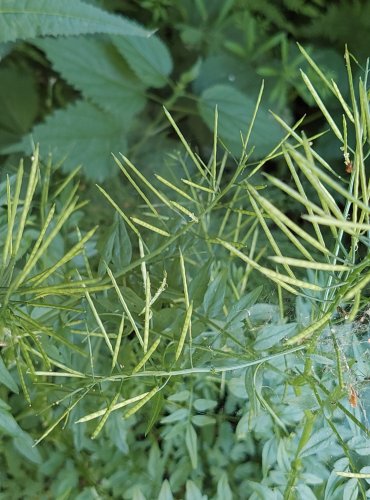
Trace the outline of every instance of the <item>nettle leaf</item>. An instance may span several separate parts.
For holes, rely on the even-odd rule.
[[[239,155],[242,149],[241,134],[245,137],[252,119],[256,103],[255,98],[248,96],[229,85],[216,85],[207,89],[201,94],[198,104],[200,115],[210,129],[213,131],[215,110],[217,105],[219,118],[218,125],[219,134],[221,139],[234,155]],[[260,158],[274,148],[284,135],[282,130],[269,112],[261,105],[258,112],[249,141],[249,148],[255,145],[255,155]]]
[[[0,107],[1,111],[0,118],[0,147],[18,142],[22,136],[30,129],[37,115],[39,101],[35,79],[31,73],[15,67],[0,68]]]
[[[165,44],[157,37],[153,36],[149,38],[127,37],[112,36],[112,40],[118,50],[126,60],[139,79],[146,85],[150,87],[160,88],[167,84],[167,78],[171,72],[173,67],[172,59],[169,51]]]
[[[125,122],[130,121],[132,117],[143,109],[146,101],[145,88],[132,72],[120,55],[108,40],[92,37],[55,38],[49,38],[35,42],[35,45],[43,50],[52,64],[54,69],[69,83],[101,108],[111,113],[118,114]]]
[[[45,122],[35,126],[30,135],[25,137],[20,147],[27,153],[31,153],[33,144],[40,143],[43,150],[43,154],[52,153],[54,162],[63,161],[63,170],[72,171],[77,165],[82,164],[87,177],[92,180],[102,181],[116,171],[111,161],[111,153],[125,152],[126,148],[125,125],[122,121],[109,114],[102,111],[90,103],[82,101],[69,105],[66,109],[58,110],[48,117]]]
[[[149,32],[145,30],[137,24],[122,17],[108,13],[103,10],[78,0],[32,0],[0,0],[0,42],[7,42],[19,39],[24,40],[48,35],[59,36],[100,33],[140,36],[148,36]]]

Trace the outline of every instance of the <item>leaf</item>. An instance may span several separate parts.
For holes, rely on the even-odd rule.
[[[256,302],[260,295],[262,291],[263,286],[258,286],[253,290],[239,299],[236,303],[232,305],[226,319],[226,323],[228,324],[228,327],[233,326],[243,321],[248,317],[250,313],[248,309]]]
[[[125,37],[112,36],[111,38],[117,49],[126,60],[139,79],[147,86],[157,88],[161,88],[167,84],[168,77],[172,70],[173,65],[170,53],[165,44],[157,37],[153,35],[149,38]]]
[[[12,415],[7,411],[1,408],[0,409],[0,430],[3,434],[8,435],[14,437],[20,436],[24,433],[20,427]]]
[[[14,67],[0,68],[0,107],[2,111],[0,115],[0,148],[7,145],[18,142],[24,133],[28,132],[34,121],[38,112],[38,97],[35,79],[31,72]]]
[[[288,338],[293,335],[296,329],[297,325],[296,323],[289,323],[291,324],[275,325],[269,325],[263,328],[261,332],[258,334],[257,339],[253,347],[258,350],[263,350],[268,349],[274,346],[279,343],[283,339]]]
[[[99,264],[99,275],[105,274],[105,262],[116,271],[120,270],[131,262],[132,250],[131,242],[124,222],[117,212],[115,212],[114,221],[108,228],[106,232],[99,240],[97,244],[97,248],[101,256],[101,260]]]
[[[261,83],[261,78],[248,63],[247,61],[243,61],[243,64],[240,64],[240,58],[226,53],[217,53],[206,58],[201,62],[199,74],[192,85],[194,91],[199,95],[208,88],[215,85],[227,85],[246,93],[254,99],[256,103]]]
[[[145,432],[145,436],[147,436],[150,431],[151,431],[152,427],[156,424],[163,407],[164,400],[162,392],[158,392],[154,397],[152,401],[153,403],[153,407],[151,411],[150,412],[150,418],[147,424],[147,426]]]
[[[232,500],[233,496],[229,485],[226,473],[222,473],[222,474],[217,484],[217,500]]]
[[[184,419],[188,418],[189,410],[184,408],[181,408],[177,410],[165,417],[161,419],[161,423],[164,424],[172,423],[184,420]]]
[[[217,405],[217,401],[209,399],[203,399],[202,398],[194,400],[193,405],[195,409],[199,412],[204,412],[208,410],[214,409]]]
[[[19,390],[17,385],[16,383],[7,369],[1,356],[0,354],[0,384],[3,384],[14,393],[19,394]]]
[[[194,428],[190,423],[187,427],[186,431],[185,440],[188,451],[192,465],[193,469],[197,468],[198,451],[197,444],[197,436],[196,432]]]
[[[44,123],[35,126],[30,135],[25,137],[21,145],[22,150],[28,153],[32,153],[32,143],[39,143],[44,146],[43,156],[52,153],[54,162],[65,160],[62,167],[66,171],[72,171],[79,163],[83,165],[86,176],[91,180],[101,181],[110,176],[114,169],[110,156],[110,152],[126,151],[126,142],[124,124],[116,118],[100,110],[87,102],[78,101],[65,109],[56,111],[46,119]]]
[[[343,493],[343,500],[356,500],[359,498],[358,493],[358,480],[354,478],[348,480],[344,488]]]
[[[203,496],[201,492],[197,486],[192,480],[188,480],[186,483],[186,493],[185,500],[207,500],[207,496]]]
[[[331,446],[333,446],[335,442],[330,428],[323,428],[318,430],[315,434],[313,434],[307,443],[302,449],[299,454],[299,457],[302,458],[314,455],[318,455],[321,451],[326,450],[326,452],[329,452]],[[336,448],[334,446],[333,451],[334,452]]]
[[[120,117],[122,121],[127,122],[131,120],[133,116],[142,110],[146,101],[144,87],[128,67],[123,59],[109,41],[100,38],[78,37],[53,39],[49,38],[35,42],[35,45],[43,50],[52,64],[54,69],[59,72],[64,79],[74,87],[79,90],[96,105],[105,110]]]
[[[27,433],[23,432],[12,440],[15,447],[18,451],[20,453],[29,460],[34,463],[39,464],[42,462],[42,458],[38,450],[34,445],[33,439]]]
[[[211,261],[208,261],[202,265],[189,284],[188,288],[189,294],[189,298],[193,301],[194,309],[198,307],[202,304],[209,282]]]
[[[197,426],[199,427],[203,427],[209,425],[213,425],[216,423],[216,419],[215,418],[204,415],[194,415],[191,419],[192,423]]]
[[[162,485],[158,498],[158,500],[173,500],[173,496],[171,490],[170,485],[167,479],[163,481]]]
[[[213,131],[214,123],[214,112],[217,105],[219,119],[218,124],[219,135],[224,143],[235,155],[239,155],[242,149],[242,145],[240,137],[241,132],[244,138],[252,119],[256,103],[254,98],[247,96],[236,89],[228,85],[215,85],[205,90],[200,97],[198,104],[200,115],[209,128]],[[255,146],[255,154],[259,158],[266,154],[277,145],[283,136],[283,133],[274,119],[263,106],[260,106],[249,141],[249,147]]]
[[[226,288],[227,272],[223,271],[218,274],[215,279],[212,280],[205,294],[203,304],[204,309],[206,314],[211,318],[212,318],[221,314],[224,303]]]
[[[79,0],[33,0],[0,0],[0,42],[7,42],[19,39],[24,40],[48,35],[59,36],[101,33],[140,36],[149,36],[148,32],[135,23],[120,16],[110,14],[100,9]]]

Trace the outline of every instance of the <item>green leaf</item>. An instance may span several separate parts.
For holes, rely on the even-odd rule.
[[[253,290],[239,299],[236,303],[232,305],[226,319],[226,322],[230,328],[230,326],[236,326],[236,324],[241,322],[246,319],[249,315],[249,309],[258,299],[262,291],[263,286],[258,286]]]
[[[171,490],[168,480],[164,480],[158,497],[158,500],[173,500],[173,496]]]
[[[343,493],[343,500],[356,500],[359,498],[358,491],[358,480],[354,478],[348,480],[344,488]]]
[[[12,415],[7,411],[1,408],[0,409],[0,430],[3,434],[15,437],[24,435],[22,430]]]
[[[192,465],[193,469],[197,468],[198,451],[197,444],[197,436],[196,432],[194,428],[190,423],[187,427],[185,436],[185,440],[188,451]]]
[[[258,350],[263,350],[268,349],[274,346],[279,343],[282,339],[287,338],[293,335],[296,330],[297,324],[295,323],[289,323],[291,324],[275,325],[269,325],[263,328],[261,332],[258,334],[257,339],[253,347]]]
[[[193,405],[195,409],[199,412],[204,412],[213,409],[217,406],[217,401],[216,401],[209,399],[203,399],[202,398],[194,400]]]
[[[38,450],[34,445],[33,439],[26,433],[22,431],[22,434],[17,436],[13,439],[13,443],[15,447],[18,451],[20,453],[29,460],[34,463],[38,464],[42,462],[42,458]]]
[[[199,427],[203,427],[208,425],[212,425],[216,423],[216,419],[215,418],[204,415],[194,415],[191,420],[193,424]]]
[[[172,413],[162,419],[161,418],[161,423],[164,424],[172,423],[180,421],[182,421],[187,418],[188,418],[189,410],[184,408],[179,408],[181,409],[176,410]]]
[[[242,65],[240,58],[226,53],[218,53],[203,60],[200,66],[199,74],[194,82],[192,86],[196,93],[200,94],[208,88],[215,85],[227,85],[246,93],[256,101],[259,93],[261,82],[261,78],[245,60]]]
[[[4,384],[9,389],[13,392],[17,394],[20,392],[16,383],[7,369],[1,356],[0,354],[0,384]]]
[[[49,38],[35,42],[36,46],[42,49],[52,63],[54,69],[59,72],[64,79],[74,87],[79,90],[96,105],[105,110],[118,116],[126,123],[131,120],[133,116],[142,110],[146,101],[144,87],[128,67],[123,59],[109,41],[93,37],[79,37],[53,39]]]
[[[135,23],[117,15],[113,15],[79,0],[33,0],[0,0],[0,42],[7,42],[19,39],[24,40],[48,35],[59,36],[100,33],[123,35],[148,36],[148,32]]]
[[[46,119],[44,123],[35,126],[30,136],[26,136],[20,146],[24,152],[32,153],[32,143],[39,143],[44,146],[43,154],[52,153],[54,162],[65,160],[63,166],[65,171],[72,171],[79,163],[83,165],[86,176],[92,180],[102,181],[116,171],[111,160],[111,152],[125,151],[126,147],[125,129],[122,121],[100,110],[87,102],[78,101],[65,109],[56,111]]]
[[[34,121],[38,112],[38,97],[35,79],[33,75],[27,70],[14,67],[0,68],[0,109],[2,110],[0,116],[0,148],[7,145],[18,142],[23,135],[28,132]]]
[[[232,500],[233,498],[232,492],[229,485],[227,477],[228,476],[224,473],[223,472],[217,484],[217,500]]]
[[[131,242],[124,222],[117,212],[115,212],[114,221],[103,236],[99,240],[97,244],[97,248],[101,256],[101,260],[99,264],[99,269],[98,271],[100,275],[104,274],[106,269],[105,263],[116,271],[120,270],[131,262],[132,250]]]
[[[157,36],[151,36],[150,38],[126,37],[121,37],[113,36],[111,38],[118,50],[126,60],[139,79],[146,85],[150,87],[160,88],[166,85],[168,77],[172,70],[173,66],[170,53],[165,44]]]
[[[212,280],[205,294],[203,304],[204,309],[206,314],[211,318],[215,317],[222,314],[222,309],[224,304],[226,289],[227,271],[225,270],[219,273],[216,278]]]
[[[244,138],[252,119],[256,104],[255,99],[246,95],[234,88],[228,85],[215,85],[205,90],[200,97],[198,105],[201,116],[209,128],[213,131],[214,123],[214,115],[216,106],[217,106],[219,118],[218,129],[220,137],[225,144],[235,155],[239,155],[242,149],[242,145],[240,137],[241,132]],[[260,105],[249,142],[249,147],[255,146],[255,156],[260,157],[266,154],[277,145],[283,136],[282,130],[274,119],[262,105]]]
[[[211,260],[202,265],[191,281],[188,287],[189,295],[189,299],[193,301],[194,309],[198,307],[202,304],[208,285],[210,277],[210,272]]]
[[[207,500],[207,496],[203,496],[201,492],[197,486],[192,480],[188,480],[186,483],[186,493],[185,500]]]

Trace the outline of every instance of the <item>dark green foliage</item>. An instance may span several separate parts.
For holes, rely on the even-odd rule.
[[[347,34],[356,33],[356,41],[351,48],[355,53],[358,47],[360,57],[366,56],[366,5],[358,2],[353,5],[346,2],[334,6],[313,2],[257,2],[189,0],[185,2],[103,2],[31,2],[15,2],[2,0],[2,41],[27,40],[28,45],[17,42],[3,47],[7,56],[2,63],[5,81],[0,82],[4,98],[9,102],[16,91],[26,98],[28,105],[2,108],[0,153],[30,153],[34,144],[39,142],[48,146],[42,154],[53,153],[55,161],[64,160],[63,169],[68,172],[81,163],[87,179],[100,181],[112,177],[115,171],[109,153],[121,151],[134,160],[157,154],[161,165],[166,152],[173,152],[174,145],[169,136],[161,105],[165,105],[181,123],[183,131],[198,148],[206,150],[213,124],[213,108],[218,104],[220,116],[218,133],[227,148],[237,157],[240,153],[240,133],[245,134],[252,117],[253,108],[260,86],[261,78],[265,78],[265,92],[252,136],[256,148],[253,158],[258,159],[270,151],[283,132],[268,114],[269,109],[284,115],[288,122],[315,104],[300,78],[299,68],[308,69],[307,64],[295,45],[294,40],[304,41],[310,33],[310,50],[328,76],[340,82],[344,76],[341,61],[344,42],[351,42],[350,35],[344,40],[339,30],[326,25],[344,26]],[[145,36],[147,32],[137,24],[126,19],[127,14],[158,30],[155,35]],[[325,36],[338,37],[337,51],[328,48],[322,41]],[[348,14],[354,9],[362,24]],[[326,150],[333,150],[335,144],[326,142]],[[335,112],[337,104],[332,100],[331,111]],[[309,76],[316,82],[316,76],[309,69]],[[161,142],[161,155],[156,146]],[[63,21],[67,12],[69,23]]]
[[[325,19],[333,23],[345,15],[351,21],[345,1],[329,7],[321,1],[283,0],[279,2],[172,0],[57,2],[0,0],[1,23],[4,59],[0,68],[1,152],[7,155],[4,171],[11,171],[18,153],[33,151],[32,158],[18,164],[16,175],[2,176],[0,187],[0,499],[174,499],[366,499],[369,495],[369,282],[369,186],[368,165],[370,128],[368,64],[363,71],[346,49],[345,66],[340,62],[342,47],[328,48],[320,42],[330,34],[317,31],[307,52],[293,43]],[[312,111],[306,124],[292,125],[302,109]],[[160,31],[154,37],[120,14]],[[83,164],[84,180],[76,181],[78,164]],[[356,2],[356,16],[366,12],[366,5]],[[106,180],[104,186],[90,185],[88,179]],[[330,132],[318,139],[322,126]],[[260,78],[266,78],[262,96]],[[79,201],[77,193],[92,202]]]

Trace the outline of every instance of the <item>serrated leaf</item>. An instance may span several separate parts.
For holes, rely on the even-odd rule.
[[[79,163],[83,165],[86,176],[92,180],[102,181],[116,171],[111,161],[111,152],[125,151],[126,143],[124,123],[113,116],[100,110],[91,104],[83,101],[78,101],[65,109],[56,111],[42,123],[35,126],[30,135],[25,137],[19,147],[27,153],[32,153],[32,143],[40,143],[44,147],[43,156],[51,152],[55,163],[64,159],[63,166],[64,171],[72,171]]]
[[[59,36],[101,33],[140,36],[146,36],[150,34],[137,24],[120,16],[114,15],[79,0],[33,0],[0,0],[0,42],[7,42],[19,39],[24,40],[48,35]]]
[[[157,37],[153,35],[149,38],[127,37],[121,37],[115,36],[111,37],[113,42],[121,54],[126,60],[139,79],[146,85],[150,87],[159,88],[166,85],[168,77],[172,70],[173,65],[170,53],[165,44]]]
[[[185,440],[187,448],[189,454],[193,469],[196,469],[197,467],[198,450],[197,445],[197,436],[196,432],[194,428],[190,423],[187,427],[185,436]]]
[[[79,37],[54,39],[52,38],[36,41],[35,45],[43,50],[52,64],[54,69],[69,83],[95,104],[101,108],[120,117],[125,122],[130,121],[132,117],[143,109],[146,101],[144,87],[128,67],[113,45],[107,40],[94,37],[83,37]]]
[[[242,149],[242,145],[240,137],[241,132],[244,138],[252,119],[256,104],[255,99],[244,94],[231,86],[225,85],[215,85],[205,90],[199,98],[198,107],[202,118],[210,129],[213,130],[214,124],[214,116],[216,105],[218,110],[218,129],[220,137],[225,144],[235,155],[239,155]],[[260,106],[249,141],[249,147],[255,146],[255,153],[257,157],[261,157],[266,154],[276,146],[281,139],[283,134],[277,123],[264,107]]]
[[[17,385],[6,367],[2,358],[0,354],[0,384],[3,384],[9,389],[13,392],[17,394],[19,393],[19,390]]]

